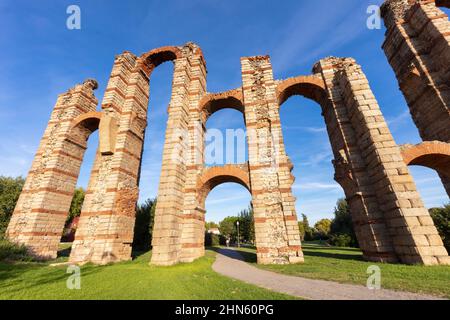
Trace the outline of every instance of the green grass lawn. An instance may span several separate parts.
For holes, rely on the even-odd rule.
[[[71,274],[67,274],[65,266],[52,267],[45,263],[0,263],[0,299],[176,299],[187,300],[210,299],[250,299],[265,299],[269,300],[278,299],[292,299],[292,297],[274,292],[227,278],[216,273],[212,270],[211,266],[215,258],[215,252],[207,251],[206,256],[190,264],[181,264],[170,267],[159,267],[149,266],[150,253],[142,255],[132,261],[105,266],[86,265],[81,268],[81,290],[68,290],[65,283]],[[58,258],[59,263],[68,258]]]
[[[334,281],[342,283],[349,283],[365,285],[369,275],[366,273],[369,266],[375,264],[379,266],[381,270],[381,282],[382,288],[422,293],[432,294],[450,298],[450,266],[432,266],[428,267],[420,266],[411,266],[396,264],[387,264],[367,262],[362,260],[362,254],[359,249],[349,248],[345,248],[329,247],[315,243],[303,243],[303,250],[305,257],[305,263],[296,265],[274,265],[266,266],[256,265],[260,268],[280,273],[314,279],[318,279]],[[255,250],[251,248],[241,248],[240,251],[247,261],[256,264],[256,257]]]

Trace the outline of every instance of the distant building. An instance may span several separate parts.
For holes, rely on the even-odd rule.
[[[212,228],[207,231],[210,235],[211,234],[220,235],[221,234],[219,229],[217,228]]]

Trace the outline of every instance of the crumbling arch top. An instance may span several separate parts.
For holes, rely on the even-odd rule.
[[[181,49],[175,46],[164,46],[150,51],[141,55],[139,59],[142,63],[141,66],[146,75],[150,77],[150,75],[154,69],[163,63],[169,61],[174,61],[182,57],[182,53]]]
[[[442,174],[450,178],[450,143],[448,143],[437,141],[429,141],[414,145],[405,145],[401,147],[401,151],[404,161],[408,165],[418,165],[427,167],[433,169]]]
[[[94,112],[89,112],[82,114],[75,119],[73,121],[71,125],[71,130],[76,129],[74,128],[82,126],[93,132],[99,128],[100,120],[101,122],[102,112],[92,111]]]
[[[206,95],[200,100],[199,105],[199,110],[202,115],[202,119],[205,123],[211,115],[220,110],[228,108],[236,110],[240,112],[244,115],[245,110],[243,100],[242,91],[241,87],[237,89],[231,90],[225,92],[217,93],[210,93]]]
[[[292,96],[295,95],[300,95],[312,100],[320,104],[326,95],[326,87],[323,79],[318,76],[312,75],[307,76],[301,76],[295,77],[280,81],[278,85],[276,90],[278,102],[280,106]]]
[[[157,48],[150,51],[141,55],[141,59],[145,61],[149,66],[150,64],[154,68],[165,62],[170,61],[176,60],[182,56],[182,52],[178,47],[174,46],[166,46]]]
[[[202,199],[200,200],[204,201],[209,192],[219,185],[226,183],[237,183],[241,185],[251,192],[251,188],[249,172],[247,164],[240,165],[236,165],[232,165],[218,166],[205,168],[201,176],[199,176],[197,183],[197,189]]]

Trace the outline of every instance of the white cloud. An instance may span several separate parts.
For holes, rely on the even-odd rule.
[[[292,188],[294,189],[303,190],[318,190],[316,191],[325,190],[341,190],[341,187],[336,183],[326,183],[314,182],[311,182],[307,183],[298,183],[294,184]]]
[[[294,131],[305,131],[311,133],[322,133],[327,131],[326,127],[317,127],[299,126],[283,126],[283,130]]]

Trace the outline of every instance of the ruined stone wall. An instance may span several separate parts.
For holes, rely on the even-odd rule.
[[[379,203],[375,197],[375,190],[369,178],[366,164],[358,143],[358,137],[356,129],[350,120],[350,116],[344,96],[344,89],[339,82],[336,71],[344,66],[345,59],[335,58],[326,58],[316,64],[313,71],[324,80],[324,93],[316,93],[315,100],[322,106],[322,110],[334,156],[333,164],[335,169],[335,180],[342,186],[349,204],[355,232],[365,260],[380,262],[395,262],[399,260],[393,250],[392,244]]]
[[[187,165],[191,154],[190,135],[194,129],[189,130],[190,123],[189,112],[196,100],[198,101],[203,90],[202,70],[201,53],[199,48],[193,45],[188,45],[183,48],[182,56],[174,61],[173,87],[170,105],[168,111],[168,118],[159,187],[152,244],[153,248],[151,264],[160,265],[170,265],[180,262],[180,256],[182,249],[181,237],[184,224],[183,206],[185,202],[185,191],[186,185],[192,178],[193,172],[197,169],[190,167],[189,173]]]
[[[131,259],[131,248],[135,216],[135,208],[139,193],[138,182],[144,134],[146,126],[149,84],[148,76],[142,71],[141,62],[131,53],[126,52],[116,57],[114,65],[102,104],[103,114],[109,118],[115,132],[110,143],[110,150],[104,150],[100,148],[95,161],[81,214],[70,257],[70,262],[92,262],[100,264]],[[100,142],[106,138],[100,133]]]
[[[204,155],[205,126],[206,124],[199,107],[199,102],[206,93],[206,65],[201,50],[194,46],[195,51],[190,54],[189,61],[191,68],[190,73],[191,81],[188,89],[189,103],[188,128],[186,158],[186,183],[184,187],[184,194],[182,210],[181,212],[183,224],[180,241],[181,245],[181,250],[179,258],[181,262],[190,262],[204,255],[205,214],[207,214],[203,203],[199,202],[197,184],[198,178],[201,174],[205,160]]]
[[[7,235],[12,241],[25,244],[33,254],[43,259],[55,258],[64,223],[66,219],[89,135],[99,128],[99,144],[70,257],[70,262],[102,264],[130,259],[144,139],[149,98],[149,78],[154,68],[166,61],[174,61],[174,71],[153,235],[153,250],[151,264],[170,265],[180,262],[190,262],[204,255],[205,200],[209,192],[221,183],[234,182],[243,185],[252,195],[258,263],[267,264],[300,263],[303,259],[292,185],[292,164],[285,150],[279,114],[279,106],[293,94],[300,94],[317,102],[321,107],[334,154],[335,178],[343,188],[350,206],[356,233],[365,258],[371,261],[434,264],[450,264],[449,258],[430,216],[419,196],[400,149],[394,141],[361,67],[351,58],[325,58],[315,65],[313,75],[275,81],[269,56],[246,57],[241,59],[243,87],[213,95],[206,92],[206,65],[200,48],[190,42],[182,47],[166,47],[153,50],[139,57],[127,52],[116,57],[100,111],[96,111],[97,101],[92,93],[97,84],[91,80],[75,87],[59,97],[8,228]],[[243,113],[247,132],[249,163],[207,168],[204,162],[204,139],[206,121],[211,114],[223,108],[233,108]],[[447,175],[448,157],[443,157],[438,171]],[[412,161],[431,161],[427,153]]]
[[[77,121],[78,118],[95,110],[97,103],[93,91],[97,86],[96,81],[87,81],[81,85],[77,85],[65,93],[59,96],[40,144],[31,168],[9,224],[6,235],[11,241],[25,245],[34,256],[40,259],[47,259],[56,258],[58,248],[76,184],[88,137],[96,128],[96,124],[83,121]]]
[[[248,132],[248,143],[249,165],[253,208],[254,212],[256,242],[258,262],[262,264],[281,263],[295,263],[303,261],[303,257],[295,208],[295,199],[292,193],[292,186],[294,179],[291,173],[292,165],[285,152],[279,115],[279,109],[276,92],[276,84],[273,78],[272,67],[268,56],[241,58],[241,63],[243,84],[242,88],[245,108],[245,119]]]
[[[417,263],[426,265],[443,264],[449,264],[450,260],[432,220],[419,195],[412,177],[401,155],[400,148],[396,145],[384,119],[366,78],[360,67],[351,59],[343,59],[341,63],[333,66],[333,71],[341,92],[341,97],[346,107],[348,119],[354,129],[359,154],[364,162],[366,170],[364,178],[369,180],[389,235],[396,255],[401,262],[411,264]]]
[[[382,14],[387,30],[383,49],[396,75],[401,90],[405,97],[414,121],[419,130],[421,136],[424,141],[439,141],[450,142],[450,23],[446,14],[435,5],[448,6],[448,1],[417,0],[413,1],[401,0],[387,0],[382,7]],[[440,175],[449,195],[450,181],[447,177]]]

